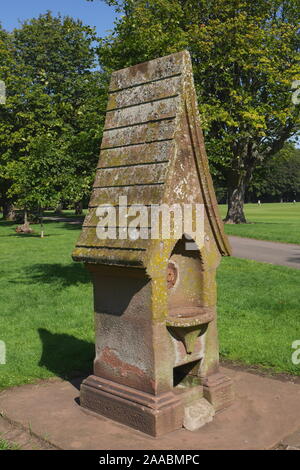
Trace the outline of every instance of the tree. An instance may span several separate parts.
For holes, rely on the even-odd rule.
[[[222,173],[226,179],[228,191],[228,211],[225,221],[231,223],[246,223],[243,209],[245,192],[251,181],[256,167],[267,161],[281,149],[286,141],[298,132],[300,107],[292,103],[292,82],[300,77],[299,32],[300,0],[138,0],[106,1],[105,2],[114,6],[123,14],[116,22],[114,32],[102,40],[99,52],[102,65],[109,71],[128,66],[187,48],[191,54],[200,110],[210,162],[214,171]]]
[[[15,30],[12,37],[13,53],[19,69],[13,74],[16,79],[23,82],[24,86],[12,96],[10,106],[12,124],[5,143],[7,156],[4,174],[10,183],[7,192],[21,207],[27,208],[55,206],[62,200],[68,201],[73,205],[89,192],[92,181],[92,176],[98,157],[98,148],[103,125],[103,115],[102,108],[106,91],[106,80],[103,73],[96,69],[96,57],[93,45],[94,33],[92,29],[69,17],[54,17],[49,12],[24,23],[20,28]],[[9,119],[7,115],[4,120],[6,127]],[[19,142],[17,146],[12,145],[14,141]],[[13,94],[10,88],[9,93]]]
[[[3,210],[3,217],[7,220],[13,220],[14,216],[14,213],[12,201],[8,198],[7,193],[10,183],[4,176],[4,168],[7,160],[6,149],[7,138],[10,129],[9,108],[9,103],[0,104],[0,205]],[[5,30],[4,31],[0,23],[0,80],[4,81],[5,85],[10,87],[13,83],[12,76],[12,72],[16,65],[13,59],[11,37]]]
[[[51,121],[50,116],[52,112],[49,101],[42,91],[40,87],[34,87],[30,79],[26,73],[26,66],[16,56],[13,40],[13,36],[2,30],[0,48],[2,57],[0,69],[1,79],[5,80],[7,96],[6,102],[0,106],[0,184],[1,204],[3,208],[3,216],[7,219],[11,219],[15,216],[12,207],[15,200],[10,192],[12,187],[14,178],[10,170],[12,165],[26,154],[28,144],[33,136],[43,131],[43,123],[47,121]]]
[[[271,158],[266,165],[257,168],[255,177],[249,188],[250,193],[256,197],[269,201],[288,201],[299,200],[300,196],[300,149],[296,149],[292,143],[287,143],[280,152]]]

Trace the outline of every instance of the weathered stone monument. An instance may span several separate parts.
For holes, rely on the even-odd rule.
[[[81,406],[152,435],[157,436],[184,426],[192,431],[211,420],[215,412],[224,409],[232,402],[232,385],[230,380],[220,373],[216,313],[216,271],[222,255],[230,255],[230,249],[219,214],[211,178],[201,130],[189,53],[185,51],[121,70],[112,74],[106,118],[99,163],[88,212],[73,255],[74,260],[84,262],[93,277],[96,338],[96,355],[94,363],[94,374],[82,382],[80,398]],[[203,226],[191,233],[183,229],[178,231],[172,226],[172,237],[153,236],[153,219],[144,215],[132,230],[127,227],[133,215],[127,212],[127,206],[138,205],[141,211],[173,204],[201,205]],[[99,216],[114,209],[119,215],[118,220],[109,217],[104,220]],[[193,212],[193,225],[199,216]],[[108,236],[102,236],[104,227]]]

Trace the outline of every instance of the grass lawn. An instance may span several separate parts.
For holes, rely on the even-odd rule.
[[[7,222],[0,222],[0,277],[1,281],[0,300],[0,339],[6,343],[7,363],[0,366],[0,388],[23,384],[55,376],[67,378],[90,370],[94,354],[92,288],[88,274],[80,263],[72,263],[71,252],[79,233],[79,226],[63,223],[45,223],[46,236],[42,239],[37,235],[19,235],[14,232],[14,226]],[[293,341],[300,338],[300,270],[235,259],[223,259],[218,275],[219,299],[218,303],[221,352],[224,357],[239,360],[249,364],[258,364],[294,374],[300,374],[300,366],[293,365],[291,361],[292,350],[291,345]],[[37,224],[34,229],[39,232]]]
[[[0,300],[0,339],[6,342],[7,365],[0,365],[0,388],[30,382],[40,378],[46,378],[57,375],[63,377],[75,375],[77,371],[89,370],[94,353],[93,343],[94,339],[92,313],[92,287],[87,272],[81,264],[72,262],[71,254],[75,241],[79,234],[79,226],[62,223],[45,223],[45,239],[38,236],[15,234],[12,224],[1,222],[0,227],[0,277],[1,281]],[[33,229],[39,232],[40,226],[34,224]]]
[[[300,365],[292,365],[291,355],[294,351],[291,346],[294,340],[300,340],[300,270],[290,268],[234,258],[224,258],[218,271],[218,300],[220,351],[222,356],[234,360],[239,360],[247,364],[255,364],[273,368],[276,372],[283,371],[300,376]]]
[[[245,213],[249,223],[237,225],[225,224],[225,230],[228,235],[233,235],[258,239],[290,243],[300,244],[300,202],[295,204],[289,203],[268,203],[259,205],[255,204],[245,204]],[[73,210],[66,210],[62,212],[64,217],[72,218],[76,217]],[[220,205],[221,217],[225,217],[227,209],[227,205]],[[45,212],[45,216],[55,216],[54,212]],[[85,208],[84,214],[88,211]]]
[[[300,244],[300,202],[295,204],[291,203],[273,203],[257,205],[258,204],[245,204],[245,213],[247,220],[251,223],[237,225],[225,224],[226,234],[239,236],[266,240]],[[227,205],[220,205],[221,215],[225,217],[227,209]]]

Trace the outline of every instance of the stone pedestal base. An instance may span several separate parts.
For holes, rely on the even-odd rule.
[[[230,378],[227,377],[220,373],[217,373],[207,377],[202,381],[203,387],[203,395],[213,406],[216,412],[224,409],[231,405],[234,399],[233,384]]]
[[[156,396],[92,375],[82,382],[80,396],[80,402],[81,406],[109,418],[139,430],[152,436],[157,437],[182,427],[183,419],[183,405],[180,399],[171,392],[166,393]]]

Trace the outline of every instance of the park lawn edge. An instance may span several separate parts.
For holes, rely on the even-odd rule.
[[[8,365],[0,365],[0,390],[56,377],[65,380],[83,375],[91,369],[94,357],[94,335],[92,297],[92,284],[84,266],[71,260],[71,253],[81,227],[67,225],[63,223],[48,223],[46,228],[47,238],[25,237],[14,234],[11,225],[1,226],[0,241],[3,246],[0,255],[4,261],[0,266],[0,274],[4,278],[0,299],[3,307],[0,317],[1,338],[7,342]],[[299,285],[300,281],[300,270],[237,258],[223,258],[218,274],[218,300],[220,351],[222,357],[226,360],[238,361],[244,364],[260,366],[264,369],[272,369],[275,373],[300,374],[300,366],[292,366],[290,361],[292,340],[300,339],[299,305],[300,301]],[[266,354],[266,348],[271,348],[270,353]]]

